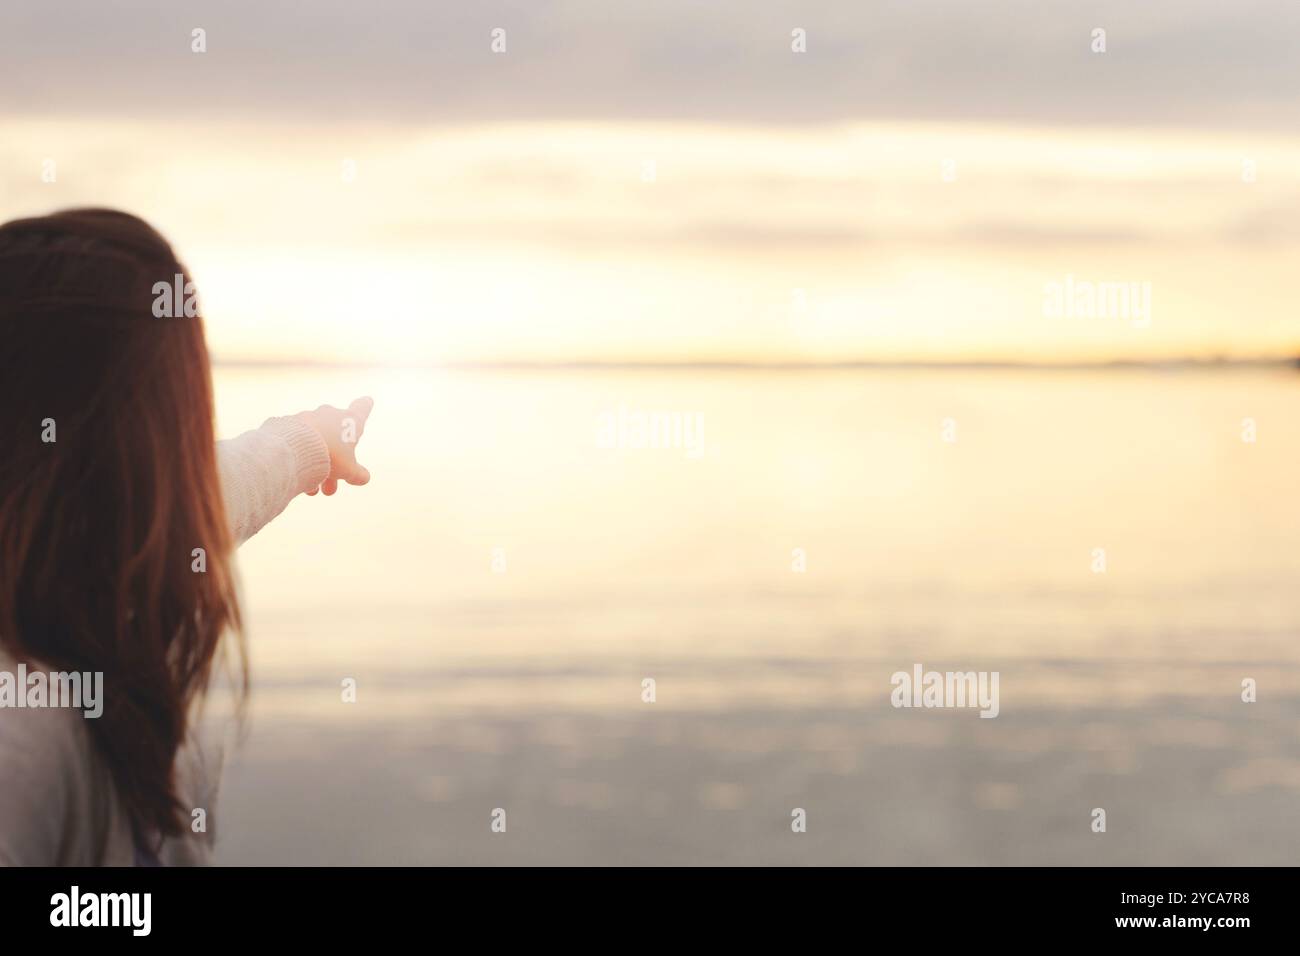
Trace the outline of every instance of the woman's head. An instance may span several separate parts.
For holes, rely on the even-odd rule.
[[[104,715],[87,723],[140,837],[179,832],[181,816],[172,770],[193,701],[204,692],[223,632],[240,627],[230,552],[231,548],[216,469],[210,369],[201,321],[185,304],[187,274],[167,242],[143,220],[118,212],[88,208],[0,225],[0,432],[7,440],[0,458],[0,642],[15,654],[55,670],[104,672]]]

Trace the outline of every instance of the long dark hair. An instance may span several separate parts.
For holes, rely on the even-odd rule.
[[[0,433],[7,439],[0,457],[0,641],[17,655],[56,670],[103,672],[103,716],[86,722],[98,751],[106,761],[139,841],[154,842],[184,827],[173,770],[194,704],[205,693],[223,633],[234,631],[246,680],[232,553],[216,465],[209,359],[201,319],[185,315],[184,300],[159,317],[157,284],[190,280],[167,241],[137,217],[110,210],[80,209],[0,225]]]

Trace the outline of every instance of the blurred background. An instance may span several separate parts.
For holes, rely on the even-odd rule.
[[[255,685],[247,737],[229,756],[217,825],[221,863],[524,863],[1241,864],[1294,862],[1300,777],[1300,511],[1293,500],[1300,436],[1294,265],[1300,241],[1300,9],[1284,1],[940,5],[670,2],[626,10],[599,3],[77,3],[0,10],[7,88],[0,106],[0,218],[77,205],[114,205],[148,218],[175,243],[201,288],[223,437],[300,408],[372,394],[377,406],[360,449],[373,485],[296,503],[240,552]],[[891,673],[925,668],[1001,672],[1001,715],[890,707]],[[699,446],[650,447],[606,425],[648,412],[693,422]],[[1146,291],[1145,310],[1052,309],[1059,290],[1106,282]],[[1107,809],[1108,833],[1090,832],[1094,807]],[[808,833],[791,833],[793,808],[807,810]],[[508,811],[507,833],[490,832],[494,808]],[[343,679],[357,681],[357,703],[341,702]]]

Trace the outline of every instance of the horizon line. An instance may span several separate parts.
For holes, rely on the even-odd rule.
[[[212,358],[212,366],[226,368],[265,368],[476,371],[773,371],[905,370],[1086,371],[1159,369],[1300,369],[1300,357],[1261,356],[1240,358],[1217,357],[1209,358],[1179,357],[1162,359],[1129,358],[1061,361],[1002,359],[977,360],[865,359],[833,360],[623,360],[603,359],[515,360],[459,360],[410,363],[336,359],[253,358]]]

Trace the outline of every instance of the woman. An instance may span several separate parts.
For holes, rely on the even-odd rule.
[[[235,637],[242,691],[248,688],[232,550],[274,517],[300,492],[334,494],[340,482],[364,485],[370,476],[355,460],[355,447],[372,403],[363,398],[344,411],[325,406],[292,417],[276,418],[232,441],[214,444],[211,377],[203,330],[195,309],[171,300],[170,287],[192,294],[185,270],[164,238],[136,217],[108,210],[78,210],[0,225],[0,421],[6,452],[0,456],[0,674],[13,692],[17,673],[102,675],[102,713],[62,706],[37,694],[0,708],[0,865],[199,863],[210,858],[212,780],[193,737],[193,718],[213,676],[215,656],[227,632]]]

